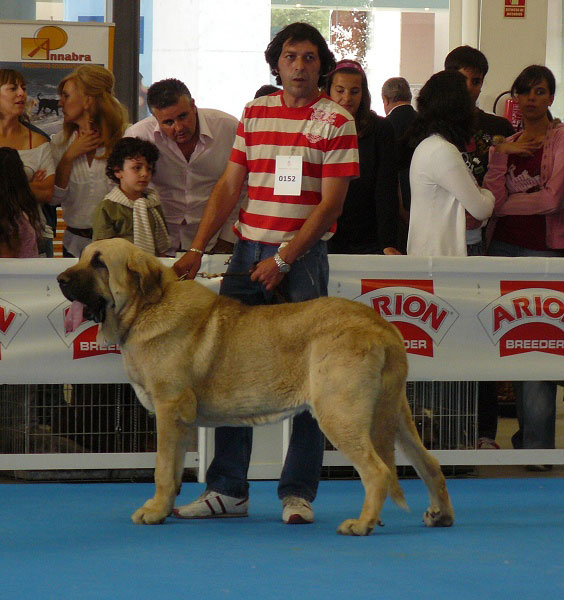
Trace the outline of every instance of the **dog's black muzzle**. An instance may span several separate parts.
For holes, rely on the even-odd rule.
[[[67,270],[57,276],[57,280],[62,293],[71,302],[76,301],[80,302],[84,305],[83,314],[85,319],[100,323],[105,320],[106,312],[106,300],[101,296],[88,291],[92,286],[87,284],[75,273],[71,275]]]

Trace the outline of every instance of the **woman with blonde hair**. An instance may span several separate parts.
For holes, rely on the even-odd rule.
[[[127,124],[127,111],[114,95],[114,78],[111,72],[99,65],[81,65],[59,83],[60,102],[64,118],[63,130],[52,138],[52,149],[56,164],[54,201],[63,206],[66,229],[63,240],[63,255],[69,257],[79,257],[84,247],[92,241],[92,228],[93,214],[96,207],[114,185],[105,175],[106,161],[115,144],[122,136]]]

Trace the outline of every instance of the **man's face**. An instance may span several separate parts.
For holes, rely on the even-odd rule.
[[[466,86],[474,104],[476,103],[478,98],[480,94],[483,83],[483,77],[482,73],[476,70],[469,68],[460,68],[459,71],[461,73],[465,76],[466,80]]]
[[[179,145],[183,145],[192,141],[198,130],[198,123],[197,112],[194,101],[184,94],[179,99],[176,104],[161,109],[153,108],[152,112],[158,122],[161,129],[164,134]]]
[[[317,46],[308,41],[295,42],[288,39],[284,44],[278,62],[278,71],[284,91],[285,99],[288,95],[293,100],[308,102],[315,99],[319,93],[318,83],[321,67]]]

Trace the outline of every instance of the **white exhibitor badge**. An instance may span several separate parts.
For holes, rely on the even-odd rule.
[[[302,171],[302,156],[276,156],[276,163],[274,193],[275,196],[282,195],[298,196],[301,195]]]

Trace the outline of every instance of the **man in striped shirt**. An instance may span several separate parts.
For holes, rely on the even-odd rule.
[[[292,303],[326,295],[329,275],[326,241],[333,233],[344,202],[350,179],[359,175],[356,129],[351,115],[319,90],[325,77],[335,66],[334,57],[320,33],[313,26],[295,22],[279,32],[268,46],[265,57],[282,90],[247,103],[238,129],[230,160],[223,175],[214,187],[190,251],[175,264],[176,273],[195,277],[208,241],[223,224],[235,205],[244,182],[248,182],[248,201],[242,206],[234,230],[238,238],[228,272],[252,272],[249,277],[225,277],[219,292],[250,305],[275,303],[279,294]],[[252,445],[252,428],[226,428],[216,428],[215,458],[207,471],[207,491],[195,501],[174,511],[175,516],[182,518],[235,517],[248,515],[248,488],[247,475]],[[294,418],[292,434],[278,489],[283,506],[283,521],[290,524],[311,523],[314,517],[310,503],[316,495],[323,455],[323,437],[314,418],[307,412]]]

